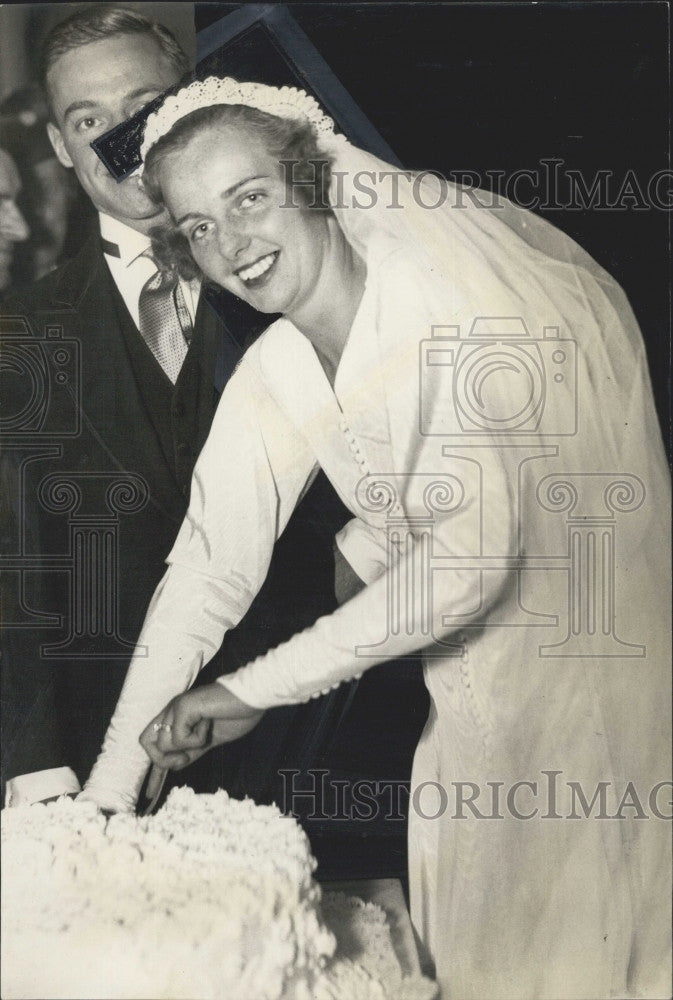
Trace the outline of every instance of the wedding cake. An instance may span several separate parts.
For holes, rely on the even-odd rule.
[[[333,894],[327,908],[346,945],[340,954],[337,939],[322,918],[320,889],[312,877],[315,865],[306,836],[298,824],[274,808],[231,799],[223,792],[201,796],[184,787],[173,791],[162,809],[152,817],[117,815],[107,819],[91,803],[63,800],[2,811],[2,997],[11,998],[117,998],[182,1000],[416,1000],[434,997],[433,985],[419,976],[405,978],[393,957],[383,911]]]

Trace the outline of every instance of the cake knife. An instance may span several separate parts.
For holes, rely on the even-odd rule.
[[[162,792],[168,772],[169,771],[153,763],[150,773],[147,785],[148,790],[154,788],[154,792],[148,805],[144,810],[142,815],[147,816],[151,815],[156,807]]]

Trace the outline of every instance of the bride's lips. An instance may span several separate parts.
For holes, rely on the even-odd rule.
[[[275,251],[263,255],[254,261],[239,268],[234,273],[247,289],[255,289],[260,287],[268,281],[276,265],[280,251]]]

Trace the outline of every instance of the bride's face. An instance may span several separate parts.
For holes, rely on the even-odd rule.
[[[241,128],[212,126],[201,130],[184,149],[168,154],[160,166],[160,184],[167,207],[174,221],[186,238],[196,262],[207,276],[262,312],[292,314],[306,302],[316,285],[324,257],[328,230],[323,212],[291,206],[278,159],[271,156],[260,141]],[[296,193],[293,200],[298,205],[300,198]]]

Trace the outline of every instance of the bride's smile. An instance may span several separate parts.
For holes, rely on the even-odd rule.
[[[257,287],[268,279],[270,270],[277,261],[280,251],[275,251],[258,259],[249,265],[245,265],[234,272],[245,282],[248,287]]]

